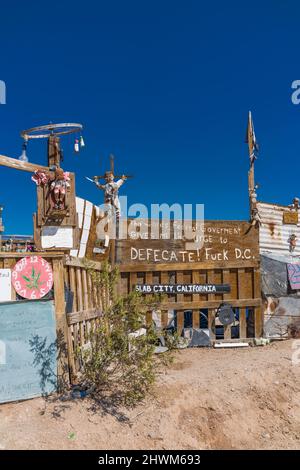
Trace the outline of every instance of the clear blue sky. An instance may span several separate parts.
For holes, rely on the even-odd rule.
[[[76,172],[77,194],[96,203],[102,201],[102,194],[83,178],[107,170],[109,152],[116,154],[116,171],[134,174],[135,178],[124,186],[130,202],[159,203],[204,203],[206,219],[248,219],[247,179],[248,159],[245,137],[248,109],[252,110],[257,138],[261,149],[256,168],[257,181],[261,184],[259,199],[272,202],[289,203],[295,195],[300,195],[300,138],[300,107],[291,103],[291,82],[300,78],[299,41],[300,4],[296,1],[269,1],[233,2],[229,1],[203,2],[199,0],[99,1],[4,2],[0,0],[0,79],[7,83],[7,105],[0,105],[0,153],[16,158],[21,152],[20,130],[50,122],[83,122],[86,147],[82,155],[76,156],[72,153],[73,138],[64,139],[65,169]],[[29,174],[0,167],[1,183],[0,200],[5,206],[6,233],[32,233],[32,214],[35,209],[35,189]],[[46,164],[46,142],[30,142],[28,153],[31,162]]]

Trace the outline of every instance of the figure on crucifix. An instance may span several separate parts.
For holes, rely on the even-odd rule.
[[[131,178],[129,175],[115,176],[114,171],[114,156],[110,154],[110,171],[106,171],[104,175],[99,176],[95,176],[91,179],[92,178],[85,177],[90,181],[91,181],[100,189],[104,191],[104,203],[114,209],[117,220],[120,216],[120,203],[118,195],[119,188],[123,185],[126,179]],[[104,179],[106,183],[102,184],[99,181],[100,179]],[[117,179],[115,182],[115,178]]]
[[[118,195],[119,188],[123,185],[128,176],[122,175],[120,179],[114,182],[114,175],[112,171],[107,171],[104,176],[105,180],[105,184],[99,183],[98,177],[94,177],[94,182],[98,188],[104,190],[104,203],[112,206],[115,210],[117,218],[120,215],[120,203]]]

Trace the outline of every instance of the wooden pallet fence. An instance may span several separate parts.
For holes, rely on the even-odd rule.
[[[259,266],[256,261],[245,267],[245,263],[234,263],[216,267],[210,264],[206,266],[202,263],[195,267],[178,265],[179,266],[169,265],[145,265],[137,267],[130,265],[120,265],[121,279],[118,292],[125,294],[133,290],[137,284],[215,284],[230,284],[230,292],[222,293],[203,294],[195,293],[165,294],[159,308],[155,313],[155,319],[160,318],[158,322],[162,327],[166,327],[168,323],[168,312],[173,311],[176,317],[177,331],[180,335],[185,325],[185,312],[191,312],[193,328],[199,328],[201,323],[201,317],[206,316],[211,339],[216,340],[216,312],[221,303],[229,303],[233,308],[238,309],[239,320],[238,321],[239,339],[243,340],[249,337],[260,337],[262,333],[261,302],[260,289],[260,275]],[[247,325],[246,312],[253,313],[254,323],[253,333],[249,336]],[[233,340],[231,326],[226,326],[224,330],[223,340]],[[148,324],[154,319],[153,314],[149,312],[146,319]]]

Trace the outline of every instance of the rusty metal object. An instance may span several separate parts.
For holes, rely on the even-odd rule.
[[[34,127],[26,130],[21,131],[21,136],[24,140],[44,138],[48,138],[52,135],[60,136],[61,135],[65,135],[73,133],[80,132],[83,128],[82,124],[76,123],[67,123],[53,124],[51,123],[46,125]]]
[[[259,237],[260,253],[272,253],[281,256],[291,256],[290,249],[290,244],[289,240],[293,233],[299,241],[300,239],[300,224],[297,225],[293,224],[283,224],[283,214],[290,210],[291,211],[290,207],[281,205],[265,203],[266,202],[257,202],[257,208],[260,216],[261,222],[259,229]],[[293,257],[297,257],[300,256],[300,244],[297,243],[293,251]]]

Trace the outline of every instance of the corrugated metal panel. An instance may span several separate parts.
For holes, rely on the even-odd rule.
[[[257,207],[261,221],[259,235],[260,253],[273,253],[290,258],[300,257],[300,225],[283,224],[283,213],[290,210],[288,206],[282,206],[260,202],[258,202]],[[298,240],[296,247],[293,253],[290,253],[289,248],[289,239],[292,234],[295,234]]]

